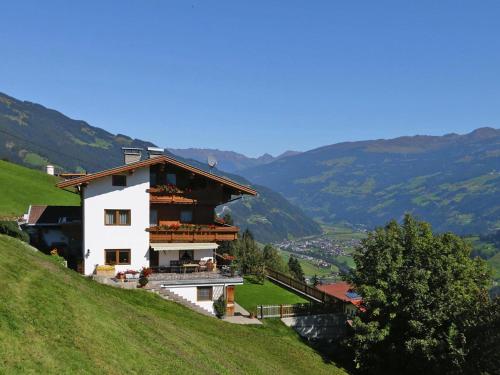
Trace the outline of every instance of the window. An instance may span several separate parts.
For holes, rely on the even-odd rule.
[[[194,251],[192,250],[179,250],[179,260],[182,261],[190,261],[194,260]]]
[[[131,253],[130,249],[106,249],[105,252],[105,264],[108,265],[130,265]]]
[[[150,209],[150,226],[154,226],[158,225],[158,217],[157,219],[158,213],[156,209]]]
[[[167,181],[167,185],[168,184],[176,185],[176,174],[171,173],[167,173],[166,177]]]
[[[131,221],[131,211],[129,210],[116,210],[106,209],[105,212],[105,225],[130,225]]]
[[[126,176],[124,175],[112,175],[112,186],[126,186]]]
[[[180,214],[180,219],[181,223],[191,223],[192,221],[192,217],[193,215],[192,210],[182,210]]]
[[[155,171],[151,170],[150,173],[150,186],[152,186],[153,187],[157,185],[157,181],[158,181],[157,177],[157,173]]]
[[[210,286],[208,287],[197,287],[197,301],[211,301],[212,299],[213,292],[213,288]]]

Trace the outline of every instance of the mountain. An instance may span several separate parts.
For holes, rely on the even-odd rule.
[[[439,231],[453,230],[459,233],[483,233],[500,227],[500,129],[480,128],[466,135],[450,134],[439,136],[409,136],[392,139],[341,143],[322,147],[238,172],[253,182],[265,185],[281,193],[311,216],[328,223],[343,221],[366,225],[370,227],[380,225],[393,218],[400,219],[405,212],[411,212],[432,223],[433,227]]]
[[[169,148],[168,151],[175,155],[188,159],[196,160],[202,163],[207,163],[208,156],[215,157],[218,162],[218,169],[228,172],[234,172],[256,166],[269,163],[276,160],[301,153],[297,151],[287,151],[275,157],[267,153],[257,158],[252,158],[233,151],[223,151],[216,149],[201,149],[195,148],[179,149]]]
[[[83,121],[71,119],[61,113],[38,104],[19,100],[0,93],[0,157],[16,163],[35,168],[42,168],[49,163],[67,171],[87,171],[92,172],[109,168],[122,164],[122,146],[143,147],[156,146],[150,142],[131,138],[123,134],[114,135],[100,128],[94,127]],[[289,237],[320,233],[320,226],[281,196],[267,188],[253,185],[260,195],[256,198],[246,199],[235,202],[230,206],[236,224],[253,231],[257,240],[264,242],[270,242]],[[215,170],[213,172],[232,178],[243,184],[250,185],[249,181],[239,176]],[[176,157],[176,158],[201,168],[208,169],[208,165],[192,160]]]

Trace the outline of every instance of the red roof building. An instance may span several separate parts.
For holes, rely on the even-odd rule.
[[[317,289],[318,289],[337,299],[338,299],[344,303],[344,312],[349,315],[354,315],[362,303],[362,299],[360,295],[353,291],[352,287],[349,283],[345,282],[335,282],[337,283],[317,285]]]

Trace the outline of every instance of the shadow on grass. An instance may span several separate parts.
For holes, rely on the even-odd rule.
[[[324,363],[330,364],[342,368],[349,374],[355,374],[357,373],[354,365],[352,352],[343,344],[345,337],[333,339],[325,339],[311,340],[302,336],[293,328],[286,325],[278,318],[268,318],[264,320],[266,326],[275,330],[280,331],[287,330],[289,335],[295,335],[301,342],[310,347],[319,355],[320,355]]]

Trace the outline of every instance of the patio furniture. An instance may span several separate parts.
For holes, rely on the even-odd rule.
[[[180,267],[183,267],[184,271],[184,273],[187,273],[187,271],[189,268],[190,272],[197,272],[199,267],[199,264],[195,263],[187,263],[185,264],[184,264]]]

